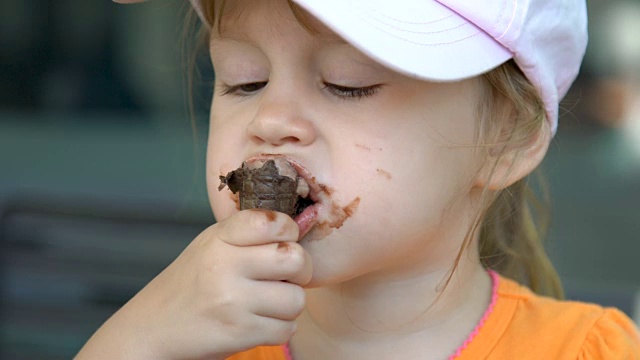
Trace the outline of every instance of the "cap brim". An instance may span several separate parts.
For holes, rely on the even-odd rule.
[[[434,81],[454,81],[477,76],[498,66],[513,57],[512,53],[483,31],[452,10],[434,0],[401,0],[391,1],[369,0],[292,0],[359,50],[385,66],[411,77]],[[191,0],[192,5],[202,20],[206,22],[199,0]]]
[[[434,81],[453,81],[473,77],[489,71],[513,57],[512,53],[483,31],[453,11],[436,1],[422,0],[418,1],[338,0],[293,0],[299,5],[359,50],[387,67],[409,76]]]

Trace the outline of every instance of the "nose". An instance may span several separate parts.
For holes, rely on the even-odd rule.
[[[247,129],[248,135],[252,141],[259,145],[266,144],[274,146],[281,146],[286,144],[299,145],[304,146],[313,143],[316,137],[316,131],[313,123],[297,110],[295,104],[287,103],[270,103],[262,105],[249,125]]]

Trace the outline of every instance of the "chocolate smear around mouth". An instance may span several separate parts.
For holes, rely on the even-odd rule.
[[[220,176],[221,183],[218,190],[222,190],[226,185],[234,194],[239,193],[240,210],[251,209],[264,209],[278,211],[293,217],[301,213],[307,207],[315,203],[309,197],[309,186],[295,171],[291,165],[284,159],[278,159],[278,165],[272,158],[263,162],[243,163],[241,167],[228,173],[224,176]]]

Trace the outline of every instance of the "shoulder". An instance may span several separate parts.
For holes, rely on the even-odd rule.
[[[512,319],[505,334],[509,338],[509,333],[523,335],[531,341],[557,355],[557,358],[598,359],[640,359],[640,334],[634,324],[627,316],[617,309],[603,307],[593,304],[571,301],[563,301],[536,295],[526,288],[510,280],[502,278],[503,286],[500,286],[499,297],[513,307]]]
[[[598,319],[588,333],[585,339],[580,355],[579,359],[633,359],[640,360],[640,334],[634,324],[627,316],[617,309],[603,309],[602,315]]]

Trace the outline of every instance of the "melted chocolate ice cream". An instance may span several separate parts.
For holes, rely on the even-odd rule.
[[[221,183],[218,189],[222,190],[226,185],[234,194],[239,192],[240,210],[251,209],[264,209],[278,211],[293,217],[313,203],[308,197],[309,187],[305,180],[299,177],[292,165],[284,158],[267,159],[249,162],[244,162],[241,167],[228,173],[224,176],[220,176]]]

